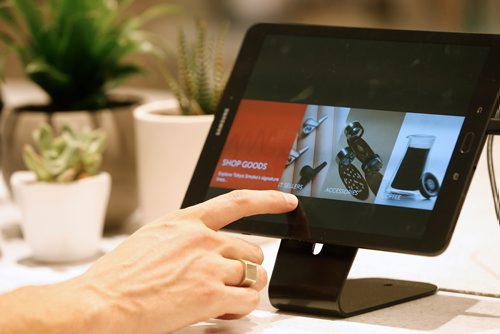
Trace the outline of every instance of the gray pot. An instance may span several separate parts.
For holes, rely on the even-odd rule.
[[[106,132],[108,145],[103,157],[102,170],[111,174],[112,182],[111,192],[106,217],[106,229],[120,227],[134,211],[137,206],[135,137],[132,112],[139,99],[132,102],[129,96],[126,102],[120,104],[120,106],[107,109],[87,111],[79,111],[49,112],[42,106],[25,107],[13,109],[6,109],[2,118],[2,159],[3,163],[2,170],[4,180],[7,185],[12,173],[19,170],[26,170],[22,157],[22,148],[27,143],[33,144],[32,135],[33,130],[43,122],[49,122],[57,129],[61,127],[63,123],[68,123],[102,129]]]

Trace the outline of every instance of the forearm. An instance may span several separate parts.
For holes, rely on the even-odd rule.
[[[265,285],[267,278],[264,268],[258,266],[258,281],[251,287],[240,286],[244,272],[240,259],[262,265],[263,253],[259,246],[214,232],[227,224],[244,217],[259,214],[283,213],[295,209],[298,204],[296,196],[275,191],[261,191],[239,190],[218,197],[193,207],[171,213],[143,227],[115,249],[101,258],[82,276],[69,281],[53,285],[23,288],[0,296],[0,333],[165,333],[196,322],[218,317],[229,318],[240,317],[251,312],[259,304],[259,292]]]
[[[106,318],[111,315],[111,307],[105,303],[96,295],[79,279],[76,279],[52,285],[24,287],[0,296],[0,327],[2,333],[91,333],[108,332],[110,321]]]

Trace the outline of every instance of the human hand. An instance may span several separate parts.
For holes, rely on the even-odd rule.
[[[94,295],[96,308],[110,310],[103,312],[100,323],[106,323],[108,331],[124,333],[131,332],[151,333],[172,331],[193,323],[217,317],[229,318],[242,316],[252,311],[259,304],[259,291],[266,285],[267,277],[265,270],[260,266],[263,260],[262,250],[256,244],[215,232],[226,225],[243,217],[257,214],[289,212],[297,206],[297,200],[295,196],[275,191],[261,191],[237,190],[192,207],[171,213],[141,228],[116,249],[101,258],[83,275],[76,279],[77,285]],[[258,281],[251,287],[238,287],[243,277],[243,266],[239,258],[258,264]]]

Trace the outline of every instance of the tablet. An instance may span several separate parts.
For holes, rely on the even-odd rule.
[[[183,206],[189,206],[235,189],[274,189],[295,194],[299,197],[299,208],[291,214],[253,216],[230,224],[225,230],[274,237],[375,249],[431,255],[441,253],[448,244],[485,140],[488,122],[498,107],[500,67],[500,35],[490,35],[407,31],[292,25],[260,24],[251,28],[247,33],[186,195]],[[488,188],[484,196],[490,196]]]

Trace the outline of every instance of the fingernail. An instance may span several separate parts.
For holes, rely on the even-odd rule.
[[[291,206],[296,207],[298,203],[298,200],[296,196],[292,194],[288,193],[283,193],[287,202],[288,202]]]

